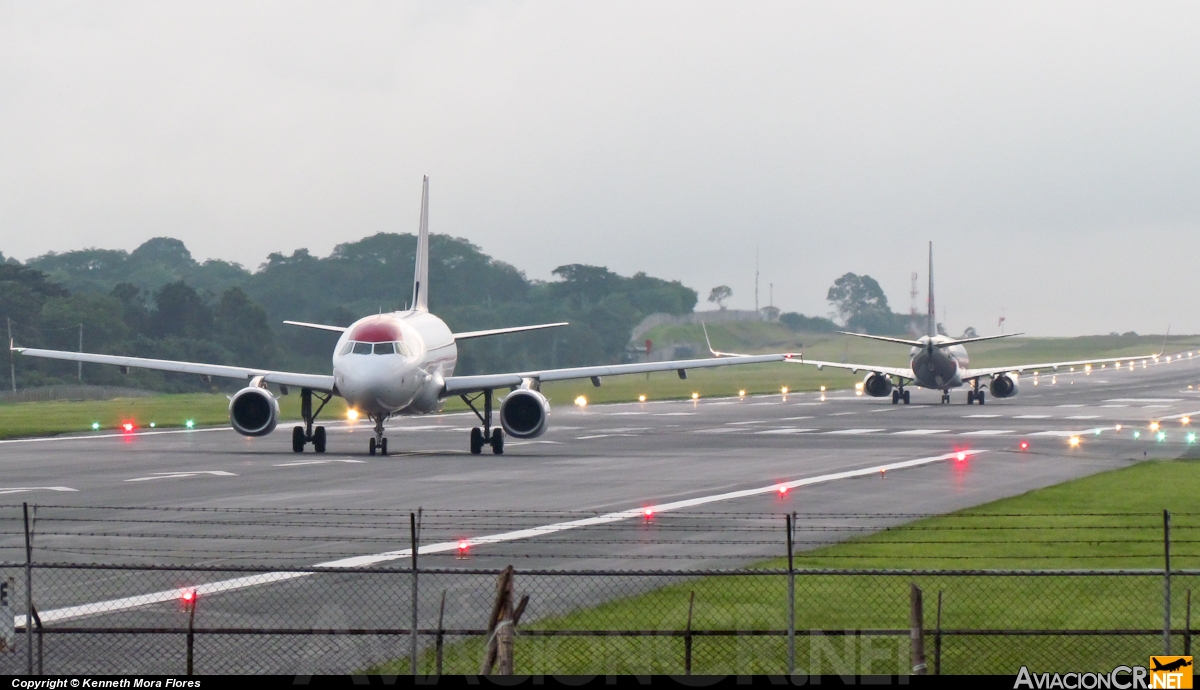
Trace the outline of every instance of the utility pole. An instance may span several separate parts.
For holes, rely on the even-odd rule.
[[[15,378],[15,361],[12,349],[13,342],[11,325],[11,318],[6,316],[7,322],[8,338],[10,342],[9,358],[10,360],[10,377],[12,390],[15,394],[17,390]]]
[[[773,308],[773,281],[769,285],[769,306]]]
[[[756,259],[755,282],[755,308],[756,314],[759,310],[759,249],[756,244]]]
[[[83,325],[82,323],[78,325],[79,331],[79,348],[78,350],[81,354],[83,351]],[[78,379],[82,384],[82,361],[78,361]]]

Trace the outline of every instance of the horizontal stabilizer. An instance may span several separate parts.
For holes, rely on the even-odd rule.
[[[282,322],[289,325],[336,332],[343,332],[348,329],[345,327],[311,323],[286,320]]]
[[[956,339],[935,343],[939,347],[943,347],[990,340],[1013,337],[1024,335],[1023,333],[1013,333],[1011,334],[1006,334],[987,336],[983,336],[968,338]]]
[[[453,336],[456,340],[461,340],[534,330],[565,326],[570,324],[567,322],[553,323],[525,326],[454,333]]]

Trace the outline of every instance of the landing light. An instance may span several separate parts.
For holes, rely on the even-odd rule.
[[[348,420],[353,421],[357,420],[359,417],[359,413],[355,408],[351,408],[347,410],[346,416]]]
[[[692,400],[696,400],[700,397],[699,396],[698,392],[693,392],[691,396]]]
[[[739,397],[743,397],[746,395],[746,391],[743,389],[742,389],[738,391],[738,393]]]
[[[1157,431],[1159,428],[1159,423],[1155,421],[1150,424],[1149,427],[1151,431]]]
[[[822,385],[820,388],[820,390],[822,393],[826,391],[826,386]]]
[[[638,401],[640,402],[644,402],[646,401],[646,397],[644,394],[638,396]]]
[[[1122,426],[1123,425],[1118,424],[1116,425],[1115,426],[1115,430],[1119,432],[1121,430]]]
[[[787,395],[789,390],[787,386],[783,386],[781,389],[781,393],[784,395]]]
[[[1189,416],[1185,416],[1181,418],[1181,424],[1186,425],[1190,424],[1190,418]]]
[[[587,406],[587,401],[586,397],[581,395],[575,398],[574,403],[576,406],[583,407]]]
[[[1068,442],[1071,447],[1078,447],[1080,444],[1080,437],[1076,436],[1071,436]]]

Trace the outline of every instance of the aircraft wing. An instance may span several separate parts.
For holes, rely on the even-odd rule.
[[[446,397],[491,389],[521,386],[526,379],[543,382],[592,378],[607,376],[664,371],[677,371],[682,373],[689,369],[705,368],[734,365],[785,361],[787,356],[780,354],[753,356],[741,356],[597,366],[530,371],[514,373],[470,376],[453,376],[446,379],[442,395]]]
[[[804,359],[802,356],[794,356],[786,360],[792,363],[813,365],[819,370],[827,367],[845,369],[850,370],[853,374],[861,370],[898,377],[911,380],[915,378],[914,373],[911,368],[892,367],[864,364],[844,363]]]
[[[335,389],[333,376],[274,371],[273,370],[144,358],[28,348],[12,347],[12,351],[25,356],[128,367],[247,380],[257,376],[263,376],[266,382],[330,392]]]
[[[1056,371],[1062,368],[1077,367],[1085,367],[1089,365],[1115,363],[1138,363],[1148,360],[1157,360],[1159,355],[1138,355],[1134,356],[1092,359],[1061,362],[1000,366],[996,367],[976,368],[967,369],[962,372],[962,378],[965,380],[978,378],[984,376],[993,376],[1010,373],[1019,374],[1024,372],[1050,369]]]

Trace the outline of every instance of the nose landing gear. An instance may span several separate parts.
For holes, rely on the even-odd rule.
[[[372,415],[372,418],[375,423],[375,436],[369,439],[369,455],[375,456],[378,449],[379,454],[387,456],[387,439],[383,437],[384,427],[384,423],[388,416],[385,413],[380,415]]]
[[[503,455],[504,437],[502,429],[492,427],[493,390],[489,389],[473,396],[461,395],[462,399],[476,415],[482,425],[482,429],[478,427],[472,428],[470,435],[470,453],[477,455],[481,454],[484,445],[490,445],[494,455]],[[473,403],[483,397],[483,412],[476,408]]]

